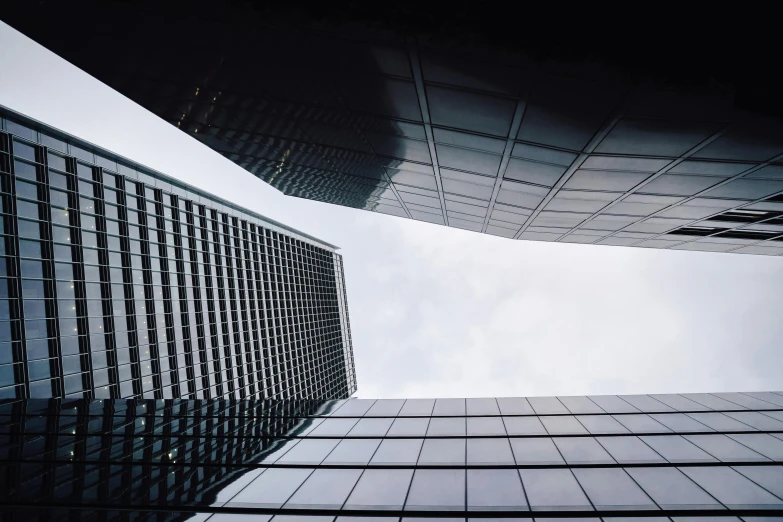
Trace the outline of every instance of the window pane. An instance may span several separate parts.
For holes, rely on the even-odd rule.
[[[779,461],[783,461],[783,441],[767,434],[755,434],[741,434],[727,435],[731,438],[759,453],[773,460]]]
[[[569,416],[557,416],[547,417],[543,416],[539,418],[551,436],[553,435],[588,434],[587,430],[581,425],[575,417]]]
[[[552,438],[568,464],[614,464],[615,462],[611,457],[595,439],[586,437],[564,437],[560,438]]]
[[[362,469],[316,469],[286,503],[285,507],[295,509],[338,509],[342,506],[362,473]]]
[[[692,418],[684,414],[677,413],[677,414],[657,414],[650,415],[653,419],[674,431],[679,433],[694,432],[702,432],[713,431],[712,429],[705,425],[696,421]]]
[[[647,413],[673,411],[672,408],[654,399],[647,395],[621,395],[619,397],[640,410]]]
[[[528,508],[521,482],[517,470],[509,469],[472,469],[467,471],[467,484],[468,510],[527,510]]]
[[[367,469],[362,475],[347,501],[344,509],[363,509],[396,510],[402,509],[413,473],[411,469]]]
[[[272,468],[267,470],[247,487],[231,500],[230,504],[236,503],[241,504],[251,504],[258,507],[275,508],[280,508],[312,472],[312,469],[289,468]]]
[[[588,396],[591,400],[608,413],[612,414],[615,413],[633,413],[638,412],[638,409],[616,396],[610,395],[604,395],[602,396]]]
[[[342,440],[326,458],[323,462],[325,464],[367,464],[381,443],[381,439],[358,439],[354,440]]]
[[[345,516],[341,517],[337,516],[336,522],[399,522],[400,518],[398,517],[353,517]],[[412,518],[403,518],[403,520],[414,521],[419,521],[422,519]],[[304,515],[309,519],[302,522],[308,522],[314,517],[311,515]],[[448,522],[454,519],[443,519],[443,522]],[[464,520],[459,520],[455,522],[464,522]],[[331,522],[331,516],[330,519],[324,522]],[[255,522],[253,519],[247,522]],[[425,522],[431,522],[429,519]],[[320,522],[318,521],[311,521],[314,522]]]
[[[397,436],[425,436],[430,420],[429,418],[399,418],[394,420],[393,424],[387,433],[386,437]]]
[[[729,417],[722,413],[714,412],[706,412],[704,413],[692,413],[686,414],[691,418],[717,431],[725,432],[730,431],[753,431],[753,428],[736,420]]]
[[[362,417],[377,400],[372,399],[351,399],[347,401],[330,416],[335,417]]]
[[[208,518],[212,522],[250,522],[252,517],[252,522],[269,522],[273,515],[254,514],[250,515],[230,513],[217,513]],[[306,521],[284,520],[290,518],[302,518],[294,516],[277,515],[278,522],[304,522]],[[320,520],[312,520],[307,522],[331,522],[333,517],[328,517],[310,516],[309,519],[322,519]]]
[[[405,399],[378,399],[364,416],[372,416],[395,417],[402,407],[405,402]]]
[[[422,447],[418,462],[420,464],[465,464],[465,439],[426,439]]]
[[[407,399],[404,405],[398,414],[398,416],[423,416],[427,417],[431,415],[435,403],[435,399]]]
[[[466,409],[467,415],[498,415],[500,414],[496,399],[494,398],[468,398],[466,401]]]
[[[564,464],[562,457],[551,439],[547,438],[523,438],[521,439],[509,439],[517,465],[518,464],[541,465]]]
[[[733,393],[716,393],[712,395],[745,407],[749,409],[759,410],[770,409],[776,409],[776,405],[767,402],[742,393],[735,392]]]
[[[777,420],[757,412],[728,412],[726,415],[736,420],[759,430],[774,430],[776,431],[783,430],[783,422]]]
[[[587,397],[577,396],[562,396],[558,399],[570,410],[570,413],[575,414],[602,413],[606,413]]]
[[[465,509],[465,469],[459,469],[437,470],[417,469],[414,474],[405,508],[407,510],[441,510],[445,511],[456,510],[461,511]]]
[[[301,419],[294,429],[292,429],[292,435],[305,436],[313,430],[322,423],[326,419],[320,418],[311,418],[307,419]]]
[[[618,422],[612,417],[608,415],[585,415],[576,417],[581,424],[592,434],[625,433],[629,433],[628,429]]]
[[[723,435],[716,434],[714,435],[687,435],[683,437],[721,461],[768,461],[768,459],[745,446]]]
[[[316,464],[320,464],[323,459],[336,447],[340,439],[303,439],[289,451],[279,459],[279,463]]]
[[[394,419],[390,418],[363,418],[354,426],[348,434],[347,437],[370,436],[376,436],[383,437],[389,429]]]
[[[467,440],[467,459],[469,464],[503,464],[510,465],[515,463],[509,444],[509,440],[505,438],[472,438]]]
[[[528,400],[530,404],[538,415],[566,414],[570,413],[566,407],[555,397],[529,397]]]
[[[329,418],[325,420],[311,432],[308,434],[311,436],[345,436],[359,420],[354,418],[346,419]]]
[[[779,499],[752,482],[742,475],[728,467],[685,467],[679,469],[701,486],[718,500],[731,509],[765,509],[783,506],[783,500]]]
[[[647,415],[642,414],[638,415],[620,415],[613,417],[617,420],[632,432],[635,433],[668,433],[672,430],[670,430]]]
[[[496,398],[500,410],[503,415],[531,415],[535,413],[526,398]]]
[[[783,396],[772,392],[747,392],[743,394],[757,399],[767,402],[779,407],[783,407]]]
[[[235,480],[216,492],[216,496],[212,506],[220,506],[229,501],[240,492],[249,484],[255,480],[266,469],[260,468],[256,468],[241,475]]]
[[[682,394],[682,396],[706,407],[716,410],[725,410],[730,411],[735,410],[746,410],[744,407],[717,397],[711,394],[703,393],[695,393],[693,394]]]
[[[449,416],[454,415],[456,416],[465,415],[466,412],[465,407],[465,399],[436,399],[434,408],[432,412],[432,416]]]
[[[603,522],[640,522],[640,517],[602,517]],[[644,517],[643,520],[645,522],[672,522],[668,517]],[[738,522],[730,518],[727,519],[721,518],[721,522]],[[691,520],[691,522],[708,522],[708,521],[702,521],[698,520]],[[680,519],[686,522],[690,519]],[[709,521],[709,522],[713,522],[713,519]],[[679,519],[674,519],[676,521]]]
[[[372,459],[370,464],[416,464],[423,441],[422,439],[385,439],[381,444]]]
[[[465,436],[466,432],[466,422],[465,418],[431,418],[426,436]]]
[[[524,469],[519,471],[532,510],[592,510],[592,507],[569,469]]]
[[[501,417],[469,417],[467,420],[467,435],[506,435],[505,428]]]
[[[671,435],[673,436],[644,436],[639,438],[670,462],[704,462],[715,461],[715,459],[705,452],[680,436]]]
[[[647,463],[666,462],[662,457],[637,437],[629,436],[631,437],[597,437],[596,439],[610,454],[617,462],[622,464],[641,463]]]
[[[781,498],[783,498],[783,467],[779,466],[735,466],[734,469],[762,487]]]
[[[650,510],[658,508],[652,501],[633,481],[622,469],[613,469],[609,468],[603,469],[578,468],[573,470],[574,474],[597,510],[640,509]]]
[[[655,394],[650,396],[679,411],[707,411],[710,409],[678,394]]]
[[[508,435],[548,435],[546,430],[537,417],[503,417],[503,421],[505,425]]]
[[[723,509],[719,503],[675,468],[629,468],[625,470],[662,509]]]
[[[314,413],[316,415],[328,415],[335,411],[343,405],[348,400],[344,399],[342,400],[333,400],[324,402]],[[203,274],[203,266],[198,270]],[[139,257],[139,263],[142,258]]]

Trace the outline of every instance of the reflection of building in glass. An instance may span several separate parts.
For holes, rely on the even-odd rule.
[[[738,39],[710,40],[709,54],[698,37],[692,46],[624,34],[608,43],[597,36],[604,31],[585,22],[586,34],[567,39],[574,28],[555,27],[549,30],[504,14],[506,6],[483,6],[467,15],[458,9],[431,9],[420,2],[370,5],[342,2],[327,14],[298,1],[290,11],[267,4],[254,10],[250,2],[188,9],[147,8],[120,2],[47,3],[43,11],[28,2],[7,8],[6,22],[287,194],[516,239],[776,255],[783,253],[783,108],[767,62],[755,47],[742,53]],[[191,35],[211,35],[196,43],[170,29],[174,25]]]
[[[0,108],[0,197],[3,231],[0,261],[0,397],[209,398],[339,398],[349,396],[356,388],[342,261],[335,247],[5,109]]]
[[[772,522],[783,513],[783,392],[515,398],[306,401],[32,401],[2,403],[2,505],[13,506],[22,520],[34,513],[83,519],[88,513],[100,521],[136,516],[157,520],[186,519],[220,521],[299,516],[305,521],[357,520],[358,516],[383,521],[424,517],[448,521],[482,518],[561,519],[601,522],[618,520]]]

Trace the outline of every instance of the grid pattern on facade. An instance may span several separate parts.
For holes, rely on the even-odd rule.
[[[0,119],[0,174],[3,227],[0,294],[0,397],[209,398],[263,398],[348,397],[356,388],[349,336],[344,343],[348,320],[341,261],[336,263],[334,248],[195,191],[161,175],[13,114]]]
[[[599,520],[716,520],[753,522],[783,514],[783,392],[519,398],[304,401],[51,401],[6,401],[0,408],[4,452],[0,457],[6,495],[0,504],[91,511],[126,509],[155,512],[162,519],[210,518],[213,522],[251,516],[260,519],[296,517],[315,522],[343,516],[345,521],[368,517],[382,521],[422,517],[445,520],[487,518]]]
[[[347,303],[347,296],[342,255],[336,253],[334,257],[335,265],[335,277],[337,288],[337,293],[340,311],[340,321],[342,337],[345,348],[345,357],[346,373],[348,377],[348,388],[352,390],[357,389],[355,364],[353,356],[353,351]]]
[[[249,478],[247,465],[274,451],[278,443],[276,436],[283,433],[296,433],[300,416],[314,412],[321,403],[307,400],[269,401],[208,400],[204,401],[104,400],[91,401],[82,400],[48,401],[29,399],[18,401],[7,401],[0,405],[0,419],[4,452],[0,460],[0,478],[4,499],[0,504],[66,496],[80,496],[88,503],[100,499],[153,505],[165,499],[175,505],[197,505],[209,500],[217,500]],[[56,510],[47,510],[42,520],[59,520]],[[84,510],[76,517],[81,520],[89,519],[89,510]],[[9,510],[4,510],[0,517],[9,521]]]
[[[89,26],[93,31],[109,33],[105,46],[88,45],[96,33],[61,37],[56,5],[44,17],[16,15],[18,26],[40,42],[286,194],[515,239],[772,255],[783,255],[783,124],[781,120],[738,108],[731,90],[678,84],[594,63],[541,63],[523,53],[461,47],[391,31],[364,31],[319,24],[317,31],[273,21],[237,6],[208,19],[197,12],[181,13],[191,34],[221,34],[200,48],[162,28],[168,24],[151,11],[117,6],[100,11],[101,23]],[[74,18],[70,5],[61,15]],[[259,67],[248,67],[264,56]]]

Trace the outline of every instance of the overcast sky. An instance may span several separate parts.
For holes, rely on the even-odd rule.
[[[341,247],[344,261],[360,397],[456,397],[773,390],[783,390],[783,258],[744,255],[517,241],[285,196],[226,159],[0,22],[0,100],[1,104]]]

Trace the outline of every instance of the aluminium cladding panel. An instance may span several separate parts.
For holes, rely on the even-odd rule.
[[[0,254],[0,397],[207,398],[346,398],[356,389],[341,266],[337,269],[334,247],[6,109],[0,108],[0,211],[2,222],[2,250]]]

